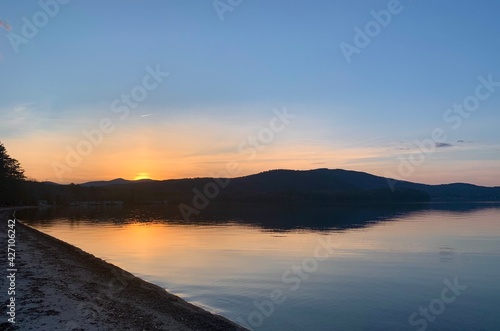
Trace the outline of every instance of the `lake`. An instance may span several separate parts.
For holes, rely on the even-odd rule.
[[[412,205],[395,207],[355,206],[341,208],[329,206],[309,206],[215,205],[191,222],[184,222],[172,209],[164,206],[120,207],[60,207],[18,212],[21,221],[110,262],[187,300],[254,330],[477,330],[500,330],[500,206],[491,204],[446,204]]]

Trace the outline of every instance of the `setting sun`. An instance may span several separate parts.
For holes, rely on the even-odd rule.
[[[148,173],[147,173],[142,172],[138,174],[134,179],[135,180],[150,179],[151,179]]]

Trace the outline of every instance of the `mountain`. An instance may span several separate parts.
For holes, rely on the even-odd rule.
[[[118,185],[134,183],[145,182],[154,181],[150,179],[133,180],[135,181],[130,180],[126,180],[122,178],[118,178],[113,180],[105,181],[93,181],[80,184],[81,186],[88,187],[100,187],[114,185]]]
[[[236,191],[263,191],[270,192],[303,191],[356,192],[385,191],[389,189],[394,192],[398,191],[401,193],[405,190],[411,190],[415,192],[423,192],[429,195],[430,200],[453,201],[457,200],[484,201],[500,201],[500,187],[485,187],[469,184],[459,183],[435,185],[423,184],[397,180],[373,175],[367,173],[340,169],[317,169],[306,171],[282,170],[269,171],[254,175],[233,179],[229,189]]]
[[[48,181],[45,181],[41,182],[41,183],[49,185],[61,185],[59,184],[54,182]]]
[[[220,202],[267,203],[283,202],[302,203],[321,203],[342,204],[363,202],[374,203],[422,202],[435,201],[500,201],[500,187],[485,187],[469,184],[460,183],[437,185],[431,185],[396,180],[373,175],[367,173],[340,169],[317,169],[308,171],[286,170],[273,170],[247,176],[229,179],[225,178],[195,178],[158,181],[149,179],[134,181],[119,178],[109,181],[97,181],[76,185],[58,185],[38,183],[32,183],[28,190],[31,196],[31,201],[45,200],[59,204],[65,204],[75,201],[123,201],[128,204],[145,203],[168,203],[173,205],[182,203],[203,205],[207,200]]]

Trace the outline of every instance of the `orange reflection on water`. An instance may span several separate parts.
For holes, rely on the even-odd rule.
[[[222,277],[243,278],[258,270],[275,270],[277,280],[283,271],[291,267],[290,261],[299,264],[305,259],[313,257],[321,239],[333,248],[329,260],[368,260],[374,257],[386,259],[396,258],[393,253],[400,253],[398,259],[405,258],[406,254],[421,253],[438,254],[442,246],[462,252],[475,252],[478,238],[482,239],[481,250],[486,251],[495,251],[494,240],[484,242],[484,238],[500,238],[500,230],[496,210],[483,210],[464,214],[455,214],[450,212],[424,211],[373,224],[367,227],[344,230],[315,231],[311,230],[271,231],[254,226],[238,224],[212,225],[175,224],[164,222],[118,224],[87,222],[73,223],[59,222],[43,227],[43,231],[141,276],[160,274],[177,282],[202,283]]]

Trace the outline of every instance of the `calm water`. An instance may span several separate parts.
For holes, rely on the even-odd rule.
[[[188,300],[256,330],[500,330],[500,208],[494,205],[472,206],[435,205],[431,207],[391,210],[380,208],[348,208],[340,210],[326,207],[237,207],[217,206],[198,219],[186,224],[164,207],[131,208],[49,209],[19,213],[19,218],[44,232],[68,242],[123,268]]]

